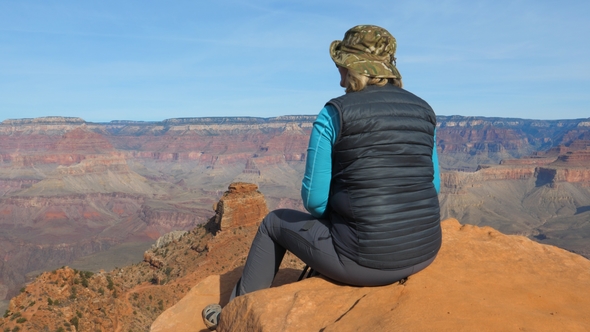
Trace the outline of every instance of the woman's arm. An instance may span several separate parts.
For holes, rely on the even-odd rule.
[[[434,139],[434,143],[432,157],[434,171],[434,175],[433,182],[437,193],[440,193],[440,170],[439,166],[437,150],[436,145],[436,131],[435,129]]]
[[[339,131],[339,120],[338,113],[333,107],[328,105],[321,110],[316,119],[313,125],[307,152],[306,168],[302,183],[301,194],[304,206],[308,212],[317,218],[324,216],[328,202],[330,187],[332,167],[332,147],[336,140],[337,135]]]

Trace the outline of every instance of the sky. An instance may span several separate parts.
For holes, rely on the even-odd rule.
[[[170,118],[224,116],[274,117],[284,115],[317,114],[328,100],[343,94],[337,70],[327,50],[332,40],[341,40],[346,30],[360,23],[383,26],[398,40],[397,65],[403,77],[404,88],[426,100],[439,115],[453,115],[542,119],[590,118],[590,0],[547,1],[543,0],[480,1],[476,0],[405,1],[291,0],[139,1],[0,0],[0,120],[49,116],[79,117],[92,122],[119,120],[159,121]]]

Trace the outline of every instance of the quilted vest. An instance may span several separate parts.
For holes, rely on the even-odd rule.
[[[332,224],[332,234],[336,251],[363,266],[380,269],[401,269],[423,262],[435,256],[441,244],[440,214],[438,196],[433,183],[434,170],[432,160],[436,117],[431,107],[423,100],[407,91],[389,84],[383,87],[369,86],[362,91],[350,93],[331,100],[327,104],[332,105],[338,110],[340,117],[340,131],[333,147],[331,188],[328,207]]]

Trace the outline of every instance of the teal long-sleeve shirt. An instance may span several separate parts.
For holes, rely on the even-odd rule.
[[[305,173],[302,183],[301,194],[304,206],[311,215],[317,218],[324,216],[327,207],[330,187],[332,166],[332,148],[336,141],[340,127],[339,115],[336,109],[332,105],[327,105],[319,113],[313,125],[307,152],[307,157]],[[432,156],[434,167],[434,177],[433,182],[437,192],[440,193],[440,175],[437,152],[435,143]],[[435,133],[435,141],[436,143],[436,131]]]

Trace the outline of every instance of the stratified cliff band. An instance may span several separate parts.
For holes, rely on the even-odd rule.
[[[307,143],[314,116],[301,115],[272,118],[237,117],[168,119],[160,122],[114,121],[107,123],[90,123],[78,118],[51,117],[32,119],[5,120],[0,125],[0,258],[0,299],[15,296],[28,279],[44,270],[70,264],[75,260],[99,252],[118,257],[123,245],[131,243],[146,248],[161,235],[174,230],[185,231],[207,221],[212,215],[211,207],[223,193],[228,183],[242,181],[255,183],[266,197],[270,209],[282,207],[302,209],[299,195],[300,183],[306,160]],[[441,197],[443,216],[457,218],[465,223],[491,226],[503,232],[524,235],[542,243],[553,244],[590,257],[590,139],[590,119],[541,121],[537,120],[448,116],[438,116],[437,140],[442,174]],[[97,272],[104,263],[89,260],[79,265]]]

